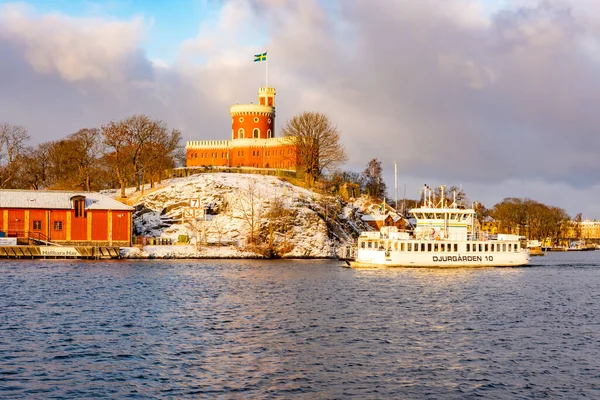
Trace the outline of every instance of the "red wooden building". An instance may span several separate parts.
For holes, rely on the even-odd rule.
[[[132,236],[132,216],[133,208],[99,193],[90,192],[17,190],[0,190],[0,232],[7,237],[31,238],[60,244],[126,246],[131,246]]]

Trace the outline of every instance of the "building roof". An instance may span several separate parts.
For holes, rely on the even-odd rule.
[[[77,196],[81,196],[85,197],[85,208],[88,210],[108,210],[133,211],[134,208],[109,197],[96,192],[72,191],[32,190],[6,190],[0,190],[0,208],[46,209],[73,209],[72,197]]]
[[[376,215],[370,214],[366,214],[361,217],[361,219],[364,221],[382,221],[388,218],[389,216],[389,214],[385,214],[381,215],[382,214]]]

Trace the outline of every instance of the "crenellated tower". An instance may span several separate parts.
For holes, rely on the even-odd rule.
[[[186,143],[186,151],[187,155],[186,164],[187,168],[196,167],[244,167],[294,170],[298,164],[297,146],[292,138],[286,137],[275,137],[275,91],[273,87],[265,86],[258,89],[258,104],[237,104],[230,107],[232,125],[231,140],[214,140],[190,141]]]
[[[266,139],[274,137],[275,119],[275,89],[271,87],[260,87],[258,93],[258,104],[239,104],[230,107],[230,112],[232,119],[232,140],[249,138],[260,139]]]

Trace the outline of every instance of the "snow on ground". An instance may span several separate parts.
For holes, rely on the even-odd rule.
[[[271,256],[295,258],[320,258],[335,257],[335,247],[352,242],[360,231],[370,229],[359,219],[366,204],[364,200],[359,199],[351,204],[343,203],[340,199],[322,195],[294,185],[277,177],[254,174],[220,173],[206,173],[163,181],[159,188],[151,189],[146,185],[143,195],[132,188],[126,190],[129,201],[136,209],[134,216],[134,236],[145,236],[147,241],[159,238],[178,245],[163,246],[151,245],[122,249],[122,255],[127,258],[245,258]],[[119,190],[103,192],[112,197],[119,197]]]

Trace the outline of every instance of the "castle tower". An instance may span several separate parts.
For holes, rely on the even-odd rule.
[[[275,117],[275,89],[271,87],[260,87],[258,94],[258,104],[249,104],[235,105],[230,107],[230,112],[232,119],[232,140],[249,138],[260,139],[266,139],[274,137]]]

